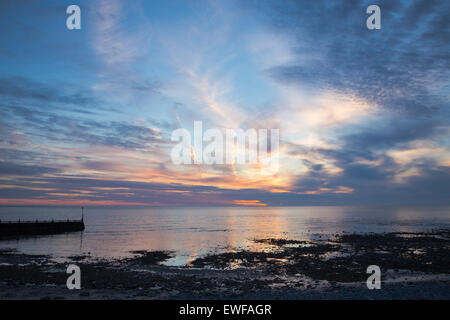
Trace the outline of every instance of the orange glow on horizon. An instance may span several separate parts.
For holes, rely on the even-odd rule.
[[[258,200],[234,200],[234,203],[238,205],[249,206],[267,206],[267,204],[266,203],[262,203]]]

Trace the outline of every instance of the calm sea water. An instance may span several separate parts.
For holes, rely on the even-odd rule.
[[[261,249],[262,244],[256,244],[251,239],[260,238],[278,237],[304,240],[321,238],[343,232],[359,232],[424,231],[443,228],[450,228],[450,207],[273,207],[267,208],[230,207],[206,208],[85,208],[86,231],[81,232],[16,240],[0,241],[0,248],[14,248],[26,254],[50,254],[58,258],[89,253],[94,257],[111,258],[129,256],[131,250],[174,250],[177,256],[166,263],[170,265],[182,265],[198,256],[211,251],[220,251],[234,248]],[[77,219],[81,216],[81,208],[63,207],[0,207],[0,220]]]

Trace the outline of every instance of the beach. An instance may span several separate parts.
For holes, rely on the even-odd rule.
[[[252,251],[239,249],[209,253],[198,257],[185,266],[169,266],[162,264],[175,254],[169,251],[133,251],[128,258],[106,259],[83,255],[70,256],[64,263],[47,255],[34,255],[24,254],[11,249],[1,249],[0,254],[0,299],[203,299],[450,299],[450,229],[428,232],[402,232],[374,234],[338,234],[330,238],[312,241],[281,238],[251,239],[256,243],[266,243],[272,247]],[[67,276],[66,269],[69,264],[75,264],[81,268],[81,290],[69,290],[66,285]],[[380,290],[369,290],[365,280],[371,275],[366,273],[367,265],[380,265],[382,285]]]

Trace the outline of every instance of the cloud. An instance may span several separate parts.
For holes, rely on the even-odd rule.
[[[95,23],[90,38],[90,43],[95,52],[96,59],[100,62],[97,66],[97,81],[92,85],[92,89],[100,96],[110,95],[122,103],[145,104],[148,98],[158,94],[164,86],[156,77],[141,70],[142,64],[148,63],[151,50],[152,30],[152,24],[143,14],[143,2],[130,3],[122,0],[98,0],[90,6],[91,18]]]
[[[11,35],[3,33],[7,44],[0,52],[7,61],[1,68],[6,71],[0,80],[0,203],[25,203],[80,204],[213,205],[257,204],[278,205],[387,204],[448,203],[449,171],[449,67],[448,4],[435,1],[378,1],[382,11],[382,30],[370,31],[365,27],[367,1],[255,1],[205,2],[182,4],[183,10],[154,3],[99,0],[83,4],[87,17],[81,33],[71,33],[71,41],[54,44],[68,34],[53,30],[55,5],[47,8],[50,21],[33,30],[21,23],[20,6],[15,7]],[[174,166],[170,160],[170,133],[176,128],[190,126],[194,120],[203,120],[205,128],[280,128],[280,171],[274,174],[265,174],[263,166]],[[39,53],[39,68],[30,67],[22,52],[31,52],[30,47]],[[48,42],[42,43],[31,38],[44,31]],[[25,43],[16,42],[15,35]]]
[[[378,31],[369,31],[365,26],[365,14],[366,2],[354,1],[337,2],[321,1],[298,1],[268,5],[275,12],[270,18],[275,26],[298,40],[298,58],[290,63],[273,67],[270,71],[273,76],[282,81],[349,92],[388,109],[395,109],[410,113],[429,113],[436,107],[443,107],[445,102],[442,97],[430,92],[445,79],[449,81],[447,71],[450,66],[450,59],[447,54],[449,47],[449,35],[443,31],[449,26],[444,17],[443,12],[449,9],[448,4],[429,1],[401,2],[395,3],[384,1],[379,2],[382,12],[382,29]],[[318,53],[316,61],[301,59],[302,55],[312,54]]]
[[[21,165],[16,163],[6,162],[0,161],[0,175],[5,176],[17,176],[15,175],[22,176],[40,176],[49,173],[57,173],[60,171],[54,168],[32,165]]]
[[[63,108],[67,110],[70,106],[70,111],[76,111],[86,113],[93,109],[102,110],[99,100],[88,92],[78,91],[72,92],[66,87],[65,89],[46,86],[30,79],[16,76],[17,77],[4,78],[0,79],[0,96],[2,96],[4,100],[12,102],[18,101],[39,102],[38,106],[47,106],[51,103],[56,108]],[[78,109],[73,109],[73,105],[79,107]]]

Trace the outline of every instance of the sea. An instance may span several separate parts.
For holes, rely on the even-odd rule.
[[[266,244],[253,241],[257,239],[278,238],[304,240],[324,240],[337,234],[350,233],[418,232],[442,229],[450,229],[450,206],[368,206],[258,207],[243,207],[130,207],[125,208],[101,207],[86,207],[84,211],[85,231],[54,235],[0,241],[0,249],[14,249],[26,254],[41,254],[50,255],[56,259],[64,259],[71,256],[88,255],[93,258],[110,259],[128,257],[136,250],[168,250],[174,252],[174,257],[164,263],[173,266],[183,266],[198,257],[213,252],[220,252],[244,249],[249,250],[265,250]],[[81,207],[0,207],[0,221],[51,220],[81,219]]]

